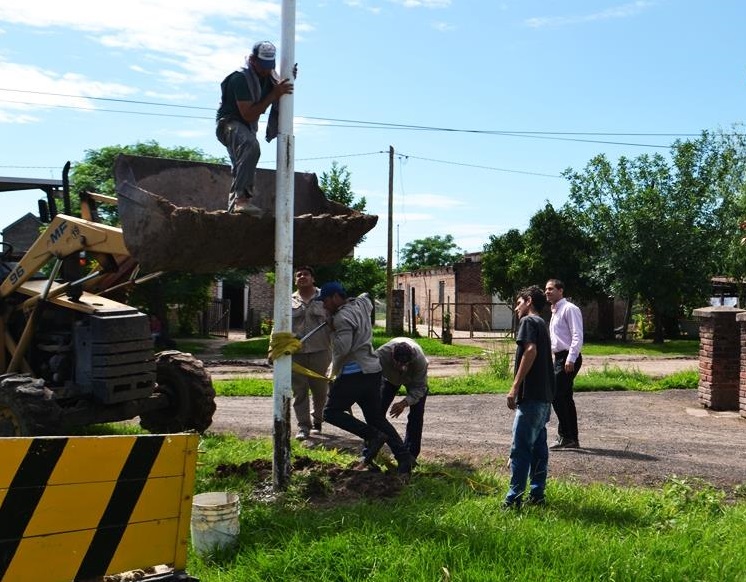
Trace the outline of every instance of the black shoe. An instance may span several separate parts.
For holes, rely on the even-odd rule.
[[[320,435],[322,432],[322,424],[320,423],[313,423],[310,433],[312,435]]]
[[[579,443],[577,440],[564,438],[565,437],[558,437],[556,441],[549,446],[550,449],[576,448],[579,448]]]
[[[365,445],[366,453],[363,458],[363,462],[367,464],[371,464],[386,441],[386,435],[380,431],[375,436],[365,441]]]
[[[414,460],[411,456],[407,455],[407,456],[397,460],[397,473],[401,476],[405,475],[410,476],[414,465]]]
[[[544,506],[546,505],[546,501],[545,497],[539,497],[529,496],[527,501],[527,505],[534,506]]]
[[[500,507],[504,510],[519,510],[522,505],[521,498],[517,498],[513,500],[504,500]]]

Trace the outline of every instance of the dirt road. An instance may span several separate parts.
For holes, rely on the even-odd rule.
[[[746,421],[733,412],[717,413],[704,410],[697,402],[696,392],[688,389],[652,393],[628,392],[578,393],[576,397],[582,449],[551,452],[550,468],[553,475],[573,478],[580,482],[603,482],[624,485],[657,485],[671,475],[701,478],[729,490],[746,483]],[[427,402],[421,459],[495,466],[501,472],[508,474],[505,464],[511,440],[512,412],[507,409],[504,395],[476,395],[472,396],[431,396]],[[272,436],[273,398],[218,398],[218,408],[211,431],[234,433],[242,437]],[[360,443],[357,439],[329,425],[324,425],[324,435],[307,441],[307,446],[322,446],[357,451]],[[391,420],[403,434],[405,418]],[[554,417],[549,426],[550,440],[557,430]]]
[[[571,478],[583,483],[602,482],[624,485],[657,485],[670,476],[701,478],[730,490],[746,482],[746,421],[735,412],[713,412],[700,407],[695,390],[675,390],[653,393],[629,392],[576,393],[582,449],[551,452],[550,468],[553,475]],[[507,409],[504,395],[476,395],[472,396],[430,396],[427,402],[421,459],[494,466],[498,471],[509,474],[505,465],[510,445],[513,413]],[[221,397],[211,431],[232,432],[243,437],[272,436],[273,398],[233,398]],[[584,358],[584,372],[606,366],[638,371],[658,377],[682,370],[697,370],[696,358],[611,356]],[[244,376],[270,378],[273,371],[263,360],[232,362],[204,359],[214,379]],[[484,361],[473,359],[468,362],[457,358],[431,358],[430,376],[453,376],[475,371],[484,366]],[[323,436],[306,441],[307,446],[334,447],[357,452],[360,440],[326,424]],[[548,428],[550,441],[556,435],[556,420],[553,416]],[[391,420],[403,435],[406,418]]]

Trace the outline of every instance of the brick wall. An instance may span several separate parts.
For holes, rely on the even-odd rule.
[[[703,406],[715,410],[739,410],[739,391],[743,382],[741,368],[743,342],[741,328],[736,315],[746,312],[732,307],[708,307],[694,310],[694,317],[699,323],[700,331],[699,374],[698,399]]]
[[[736,319],[740,330],[740,351],[741,355],[739,382],[739,411],[741,417],[746,418],[746,333],[746,312],[741,312],[736,315]]]

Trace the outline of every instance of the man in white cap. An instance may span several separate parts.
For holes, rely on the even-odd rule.
[[[256,42],[246,61],[245,67],[228,75],[221,83],[221,102],[216,115],[217,124],[216,133],[218,140],[227,148],[231,161],[233,178],[228,206],[228,211],[245,213],[257,217],[262,215],[263,211],[249,201],[254,194],[254,177],[260,154],[260,147],[256,136],[259,117],[271,106],[266,135],[268,143],[278,135],[278,110],[275,106],[283,95],[293,93],[293,83],[288,79],[280,80],[275,70],[276,47],[269,41]]]

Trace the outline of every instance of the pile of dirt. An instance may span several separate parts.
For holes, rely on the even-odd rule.
[[[337,465],[319,462],[303,456],[293,458],[292,469],[300,489],[299,494],[310,503],[317,505],[334,504],[366,498],[390,498],[398,495],[405,483],[391,470],[380,471],[356,470],[351,467],[344,468]],[[239,476],[256,482],[251,497],[256,501],[268,501],[274,499],[276,495],[272,488],[272,462],[260,459],[236,465],[232,464],[222,464],[216,467],[215,477]]]

